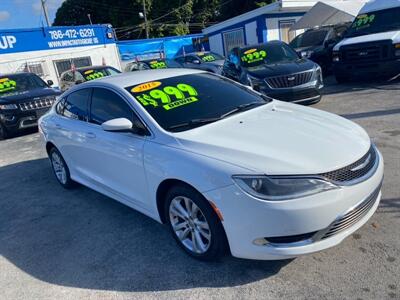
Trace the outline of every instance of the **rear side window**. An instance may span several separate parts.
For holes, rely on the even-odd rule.
[[[88,105],[88,101],[90,93],[90,89],[83,89],[72,93],[68,95],[64,102],[62,114],[66,117],[82,121],[87,121],[88,117],[87,109]]]
[[[91,117],[90,122],[97,124],[101,124],[109,120],[117,118],[126,118],[131,121],[133,121],[133,112],[129,105],[117,94],[110,90],[101,88],[94,88],[93,91],[91,105]]]

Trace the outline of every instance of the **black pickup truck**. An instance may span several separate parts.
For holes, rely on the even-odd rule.
[[[30,73],[16,73],[10,74],[0,75],[0,140],[6,138],[23,129],[37,126],[38,119],[50,108],[61,91],[50,87],[54,83],[50,80],[46,83],[37,75]]]

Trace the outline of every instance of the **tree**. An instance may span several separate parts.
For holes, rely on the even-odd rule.
[[[235,16],[275,1],[276,0],[269,0],[261,1],[249,0],[145,0],[149,31],[151,37],[156,37],[172,35],[181,35],[200,32],[204,28],[215,23]],[[138,14],[143,11],[143,0],[66,0],[57,11],[53,25],[59,25],[63,26],[74,25],[82,25],[90,23],[87,15],[90,14],[94,24],[111,24],[116,30],[118,38],[123,39],[128,39],[143,38],[145,30],[144,20]]]

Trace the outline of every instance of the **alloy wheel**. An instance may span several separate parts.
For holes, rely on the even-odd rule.
[[[172,228],[174,232],[184,247],[196,254],[203,254],[209,249],[211,242],[211,231],[208,223],[202,211],[190,198],[182,196],[176,196],[171,202],[169,208],[169,215]]]
[[[66,184],[67,182],[67,174],[66,167],[63,160],[57,152],[53,152],[51,156],[51,160],[53,168],[53,169],[57,178],[62,184]]]

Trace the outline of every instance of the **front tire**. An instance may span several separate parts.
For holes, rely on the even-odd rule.
[[[57,180],[64,188],[69,189],[73,188],[75,185],[74,181],[71,180],[69,169],[59,150],[54,147],[52,148],[51,148],[49,152],[49,156],[54,174]]]
[[[168,225],[173,236],[182,249],[191,256],[197,259],[208,261],[215,261],[219,259],[225,254],[227,247],[227,242],[224,230],[218,217],[206,199],[198,192],[186,185],[177,185],[170,189],[166,195],[165,208],[165,214]]]
[[[0,140],[4,140],[8,138],[8,136],[9,136],[7,131],[5,127],[0,123]]]

